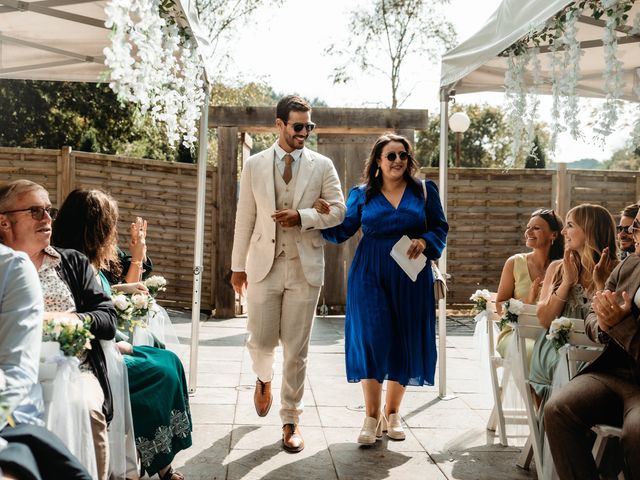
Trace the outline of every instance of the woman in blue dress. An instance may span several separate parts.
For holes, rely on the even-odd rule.
[[[390,438],[400,440],[405,438],[399,413],[400,405],[407,385],[433,385],[436,360],[435,327],[435,305],[432,274],[429,264],[419,274],[414,283],[390,255],[393,246],[404,234],[411,239],[411,245],[406,253],[409,258],[416,258],[423,253],[429,261],[439,258],[445,246],[448,227],[435,184],[431,181],[422,182],[414,177],[417,165],[411,155],[411,147],[406,138],[388,133],[377,140],[365,165],[363,184],[352,188],[348,196],[346,217],[343,224],[323,231],[324,238],[335,243],[344,242],[362,228],[362,236],[351,265],[348,281],[345,332],[346,369],[348,382],[362,382],[367,415],[357,443],[372,444],[386,431]],[[387,380],[386,406],[381,412],[382,383]]]

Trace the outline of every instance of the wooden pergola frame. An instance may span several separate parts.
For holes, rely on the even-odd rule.
[[[216,280],[215,297],[215,318],[228,318],[235,315],[235,295],[228,281],[231,264],[231,254],[236,211],[236,202],[230,200],[237,198],[238,178],[238,151],[241,144],[243,150],[242,159],[248,158],[250,145],[247,144],[245,134],[239,142],[239,134],[276,132],[275,119],[275,109],[271,107],[230,107],[212,106],[209,110],[208,128],[216,128],[218,133],[217,202],[217,250],[214,276]],[[318,144],[321,153],[328,152],[332,146],[339,149],[345,137],[349,138],[351,150],[363,151],[363,159],[372,145],[371,138],[387,132],[392,131],[402,135],[414,142],[415,131],[426,130],[428,123],[428,110],[398,109],[335,108],[319,107],[312,110],[312,119],[317,125]],[[342,161],[342,168],[337,168],[345,194],[349,186],[345,184],[345,173],[349,167],[361,171],[361,165],[354,162],[353,168],[346,165],[344,158],[338,160],[329,155],[335,162]],[[344,284],[336,287],[344,289]]]

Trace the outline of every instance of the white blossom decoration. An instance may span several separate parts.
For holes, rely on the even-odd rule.
[[[113,30],[111,46],[104,49],[105,63],[109,70],[109,86],[117,95],[120,100],[136,104],[144,114],[148,112],[153,120],[163,125],[170,145],[175,146],[181,139],[184,147],[191,148],[197,139],[197,126],[204,98],[204,73],[191,32],[187,28],[179,26],[169,12],[176,12],[175,8],[167,7],[158,0],[110,0],[105,8],[106,18],[105,25]]]

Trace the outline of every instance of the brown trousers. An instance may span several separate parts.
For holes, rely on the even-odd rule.
[[[544,419],[547,439],[551,450],[557,472],[561,480],[577,479],[582,480],[598,479],[599,477],[591,451],[593,440],[590,430],[592,426],[597,424],[622,425],[622,441],[626,463],[634,479],[640,479],[640,385],[619,378],[610,374],[591,372],[575,377],[548,401],[545,407]]]

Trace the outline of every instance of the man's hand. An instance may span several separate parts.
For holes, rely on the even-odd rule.
[[[247,286],[247,277],[246,272],[232,272],[231,279],[231,284],[234,290],[238,295],[243,296]]]
[[[592,307],[597,317],[598,324],[601,330],[606,331],[620,323],[624,318],[630,314],[631,310],[631,298],[626,292],[622,292],[622,298],[624,303],[621,305],[618,303],[617,294],[608,290],[595,292],[592,302]]]
[[[292,227],[301,224],[301,219],[299,214],[297,210],[289,209],[282,209],[274,212],[271,217],[274,221],[279,223],[283,227]]]

